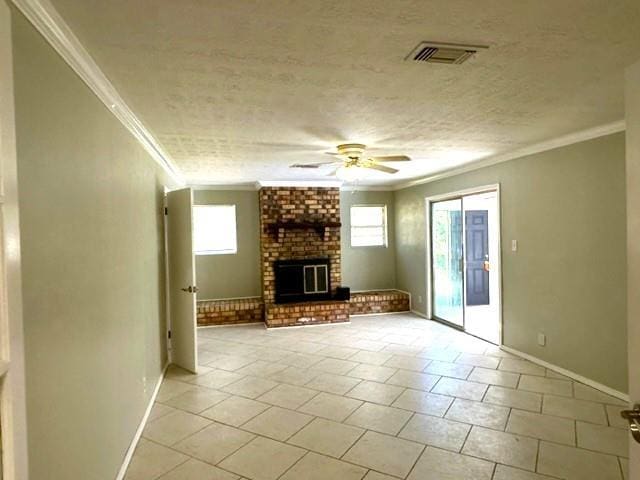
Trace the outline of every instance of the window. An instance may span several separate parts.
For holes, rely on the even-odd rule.
[[[351,246],[355,247],[364,246],[387,246],[386,205],[352,206],[350,211],[351,221]]]
[[[237,254],[236,210],[235,212],[235,205],[197,205],[193,207],[193,221],[194,223],[193,232],[194,254],[199,255],[226,254]]]

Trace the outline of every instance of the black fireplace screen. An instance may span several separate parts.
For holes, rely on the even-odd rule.
[[[285,303],[324,300],[331,298],[331,291],[329,269],[329,258],[320,258],[276,261],[274,266],[275,274],[275,303]]]

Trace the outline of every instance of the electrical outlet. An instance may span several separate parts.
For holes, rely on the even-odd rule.
[[[422,295],[418,296],[418,303],[420,303],[421,305],[422,301],[422,296],[420,296]]]
[[[545,346],[546,344],[546,335],[543,333],[538,333],[538,345],[541,346]]]
[[[513,241],[512,239],[512,245],[511,247],[513,252],[517,251],[518,247],[518,241],[514,239]]]

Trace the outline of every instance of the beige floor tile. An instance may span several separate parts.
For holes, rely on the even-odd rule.
[[[271,362],[260,360],[252,363],[235,371],[235,373],[242,375],[250,375],[260,377],[266,377],[280,371],[287,369],[288,365]]]
[[[549,395],[545,395],[543,399],[542,413],[580,420],[603,425],[607,425],[607,420],[603,404],[587,401]]]
[[[408,421],[412,414],[411,412],[396,408],[365,402],[344,421],[344,423],[362,428],[392,435],[396,435]]]
[[[176,410],[175,408],[156,402],[154,404],[147,420],[147,424],[163,416]]]
[[[394,477],[370,470],[364,478],[363,480],[398,480],[398,477]]]
[[[298,386],[284,384],[280,384],[274,388],[257,398],[256,400],[278,406],[295,410],[319,393],[318,391]]]
[[[363,429],[348,425],[343,424],[320,418],[316,418],[288,440],[288,443],[313,451],[338,458],[342,456],[357,440],[364,433]]]
[[[405,370],[399,370],[387,380],[388,384],[396,385],[413,389],[427,391],[431,390],[441,377],[436,375],[416,372]]]
[[[435,393],[457,397],[465,399],[481,401],[488,387],[487,385],[474,382],[444,377],[442,377],[431,391]]]
[[[384,382],[395,373],[396,373],[397,369],[393,368],[368,364],[360,364],[346,374],[347,376],[361,378],[361,379]]]
[[[537,393],[522,391],[496,386],[490,386],[483,400],[484,402],[499,405],[537,412],[541,412],[542,400],[542,395]]]
[[[325,356],[300,353],[295,353],[287,356],[279,360],[278,359],[278,363],[305,369],[309,368],[321,361],[325,358]]]
[[[471,381],[512,388],[516,388],[517,387],[520,375],[515,373],[508,372],[477,367],[471,373],[467,379]]]
[[[278,440],[284,441],[296,433],[313,419],[312,416],[286,409],[274,406],[242,425],[243,429]]]
[[[576,425],[577,433],[577,446],[585,449],[598,451],[598,452],[611,454],[623,457],[628,457],[629,453],[629,435],[627,431],[623,429],[592,424],[578,421]]]
[[[427,447],[415,466],[407,480],[490,480],[494,469],[494,464],[491,462],[431,447]]]
[[[573,395],[572,382],[544,377],[527,375],[522,375],[518,387],[519,390],[529,391],[546,394],[551,394],[561,396],[572,397]]]
[[[318,376],[321,372],[297,368],[292,366],[268,376],[268,378],[274,381],[288,384],[302,386],[309,382]]]
[[[472,366],[461,364],[434,360],[424,369],[424,373],[428,373],[443,376],[461,379],[466,379],[472,371],[474,367]]]
[[[336,421],[341,422],[360,406],[364,402],[357,400],[327,393],[322,392],[308,402],[299,408],[298,411],[304,413]]]
[[[306,455],[281,477],[280,480],[326,480],[330,479],[351,480],[361,480],[367,470],[361,467],[311,452]]]
[[[375,470],[379,472],[404,478],[408,474],[424,447],[420,444],[406,440],[374,432],[369,431],[364,434],[348,452],[343,456],[343,460]]]
[[[399,386],[385,384],[369,381],[363,381],[347,393],[346,396],[357,399],[385,405],[390,405],[404,390],[404,388]]]
[[[393,402],[392,406],[420,413],[442,417],[447,411],[454,399],[454,398],[447,396],[409,389],[407,389]]]
[[[573,381],[572,379],[566,376],[549,369],[546,369],[546,371],[545,376],[549,378],[561,379],[564,380]]]
[[[145,480],[158,478],[161,475],[175,468],[179,465],[187,461],[189,457],[173,450],[145,439],[141,438],[136,449],[133,457],[126,473],[125,480]]]
[[[168,379],[164,379],[156,397],[156,401],[159,402],[164,403],[168,400],[185,392],[192,390],[194,387],[193,385],[185,382]]]
[[[451,406],[444,418],[452,420],[499,430],[504,430],[509,415],[510,409],[505,407],[462,399],[456,399]]]
[[[241,397],[237,397],[233,396],[202,412],[201,415],[210,419],[226,424],[234,426],[240,426],[252,418],[261,413],[270,406],[259,402]]]
[[[218,465],[222,468],[254,480],[275,480],[293,465],[305,454],[305,450],[266,438],[258,437],[227,458]]]
[[[417,358],[418,357],[448,362],[454,362],[456,358],[460,355],[459,351],[442,347],[433,346],[431,347],[426,347],[416,354]]]
[[[217,464],[225,458],[253,439],[255,435],[246,432],[233,427],[217,423],[213,424],[186,438],[174,445],[175,449],[192,457],[197,458],[211,464]]]
[[[350,357],[349,360],[372,365],[376,365],[381,366],[386,362],[393,357],[393,354],[384,352],[370,351],[359,351],[359,352]]]
[[[339,346],[330,345],[323,348],[317,352],[317,354],[326,357],[335,358],[345,360],[357,353],[359,350],[354,348]]]
[[[519,359],[515,358],[503,358],[500,363],[498,369],[500,370],[523,374],[545,376],[545,368],[535,364],[526,360]]]
[[[462,453],[499,463],[520,468],[527,470],[534,471],[536,464],[536,460],[538,440],[526,437],[511,434],[474,426],[471,431],[467,440],[462,450]]]
[[[384,365],[389,367],[415,371],[420,372],[424,370],[431,362],[431,360],[410,356],[402,355],[393,355],[390,359],[385,362]]]
[[[254,399],[263,394],[269,391],[278,385],[278,382],[263,378],[251,376],[248,376],[240,380],[221,388],[221,390],[232,394],[252,399]]]
[[[476,354],[466,353],[462,353],[455,361],[455,363],[480,367],[491,369],[496,369],[500,363],[500,359],[495,357]]]
[[[183,382],[190,383],[197,378],[208,373],[214,369],[206,366],[198,365],[198,373],[194,373],[183,369],[174,365],[170,365],[167,369],[164,378]]]
[[[361,382],[363,380],[355,378],[338,375],[328,374],[324,373],[318,375],[307,383],[305,386],[314,389],[338,395],[343,395]]]
[[[614,405],[626,406],[627,402],[607,394],[589,386],[574,381],[574,398]]]
[[[147,424],[143,434],[145,438],[152,440],[163,445],[170,446],[192,434],[211,424],[211,421],[196,415],[191,414],[180,410],[176,410]]]
[[[250,364],[255,362],[258,358],[250,356],[228,355],[221,354],[216,358],[210,362],[207,363],[208,366],[219,369],[230,371],[234,371],[246,366]]]
[[[358,362],[347,360],[343,360],[332,358],[326,358],[321,361],[315,364],[312,368],[314,370],[337,375],[344,375],[351,370],[357,366],[358,366]]]
[[[609,425],[613,427],[628,429],[628,422],[620,416],[620,412],[626,408],[624,406],[614,405],[605,405],[605,407],[608,419]]]
[[[240,478],[238,476],[230,473],[208,464],[195,459],[191,459],[158,479],[159,480],[236,480]]]
[[[195,387],[195,388],[170,399],[166,401],[166,404],[181,410],[196,414],[230,397],[230,395],[219,391],[202,387]]]
[[[242,379],[244,375],[219,369],[215,369],[205,375],[199,376],[190,383],[210,388],[217,389]]]
[[[576,437],[574,421],[569,419],[536,413],[523,411],[513,409],[507,425],[506,432],[532,437],[543,440],[574,446]]]
[[[557,480],[549,476],[538,474],[515,468],[503,465],[497,465],[494,475],[493,480]]]
[[[540,473],[568,480],[621,480],[620,466],[616,457],[571,447],[541,441],[537,470]]]
[[[409,421],[399,434],[399,437],[437,447],[459,452],[472,426],[466,424],[427,415],[415,414]]]

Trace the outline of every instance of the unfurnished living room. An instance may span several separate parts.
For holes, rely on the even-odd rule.
[[[636,0],[307,0],[179,0],[0,0],[0,480],[640,480],[640,2]]]

